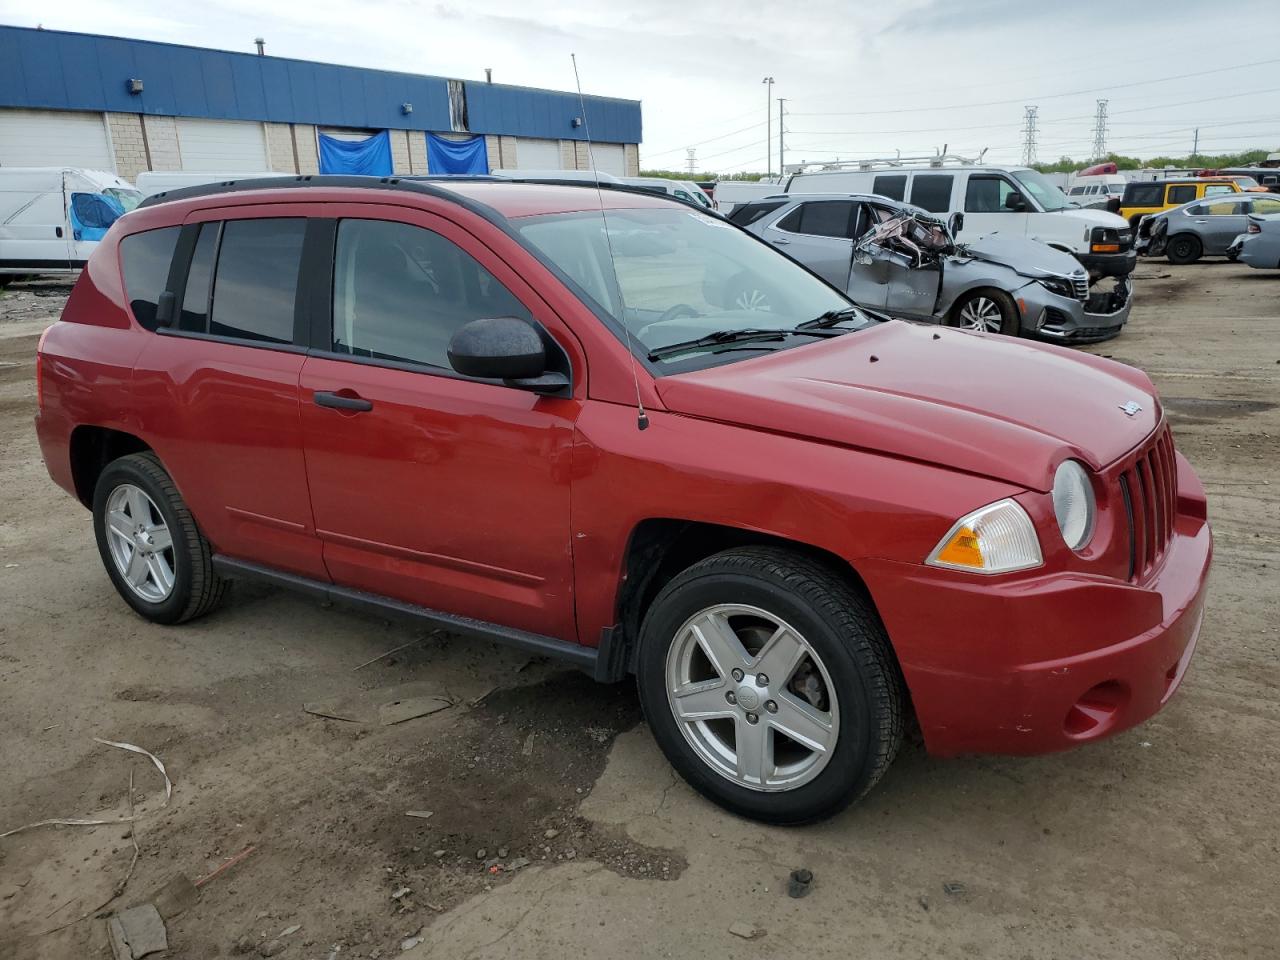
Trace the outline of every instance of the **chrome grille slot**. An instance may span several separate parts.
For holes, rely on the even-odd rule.
[[[1172,537],[1176,518],[1176,464],[1171,434],[1166,428],[1137,454],[1130,466],[1121,472],[1119,479],[1120,493],[1125,506],[1130,536],[1130,579],[1141,579],[1151,572],[1162,558]]]
[[[1072,277],[1072,284],[1075,298],[1083,302],[1087,302],[1089,295],[1089,283],[1087,277]]]

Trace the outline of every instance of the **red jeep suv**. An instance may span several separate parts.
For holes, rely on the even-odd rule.
[[[627,190],[511,182],[305,177],[221,184],[161,194],[116,221],[39,347],[39,439],[51,477],[91,509],[100,555],[120,596],[145,619],[173,625],[211,611],[233,578],[254,578],[561,658],[609,682],[634,673],[652,732],[679,773],[710,799],[746,816],[788,824],[827,816],[870,790],[893,760],[911,714],[932,754],[1055,752],[1129,728],[1156,713],[1181,683],[1197,639],[1212,545],[1203,488],[1174,443],[1152,384],[1138,369],[1060,348],[873,317],[800,266],[734,225],[668,198]],[[760,294],[747,308],[732,296],[746,277]]]

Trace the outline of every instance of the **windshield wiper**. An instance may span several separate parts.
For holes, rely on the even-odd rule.
[[[829,310],[811,320],[803,322],[797,326],[796,330],[813,330],[831,327],[839,323],[853,318],[860,313],[859,308],[852,306],[836,310]]]
[[[820,331],[803,324],[798,327],[777,329],[750,328],[716,331],[697,338],[665,345],[652,349],[647,355],[649,360],[655,361],[677,354],[707,347],[714,347],[735,343],[781,341],[793,336],[825,337],[840,334],[836,332]]]

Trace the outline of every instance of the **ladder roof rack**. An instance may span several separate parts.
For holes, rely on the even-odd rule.
[[[842,161],[819,161],[788,166],[788,171],[800,173],[812,170],[820,171],[833,170],[874,170],[925,166],[937,168],[949,166],[972,166],[981,164],[987,151],[985,147],[976,157],[967,157],[956,154],[947,153],[945,146],[941,152],[918,156],[902,156]]]

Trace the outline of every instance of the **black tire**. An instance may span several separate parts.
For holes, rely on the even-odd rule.
[[[1013,298],[1003,291],[992,288],[984,288],[969,291],[958,298],[947,315],[944,325],[961,328],[969,328],[962,314],[967,306],[980,300],[984,299],[992,303],[998,308],[1000,316],[1000,327],[998,331],[988,329],[987,332],[998,332],[1003,335],[1018,336],[1020,332],[1020,316]]]
[[[656,741],[678,773],[702,795],[736,814],[774,824],[797,824],[829,817],[865,795],[880,779],[896,755],[902,738],[906,700],[903,682],[886,633],[872,607],[833,569],[799,553],[772,547],[750,547],[718,553],[681,572],[660,591],[643,618],[637,664],[637,679],[642,707]],[[696,614],[720,603],[744,604],[764,609],[793,626],[820,657],[838,697],[839,715],[836,743],[826,763],[813,778],[793,788],[767,792],[741,784],[716,771],[687,741],[667,696],[667,657],[682,627]]]
[[[178,624],[206,614],[220,602],[230,584],[212,568],[210,545],[201,532],[171,478],[153,453],[147,452],[125,456],[110,463],[103,471],[96,484],[93,501],[93,522],[100,556],[110,578],[123,599],[143,618],[161,624]],[[169,530],[172,541],[171,553],[173,576],[172,590],[162,601],[152,602],[134,592],[114,561],[108,542],[107,523],[107,505],[113,492],[123,484],[132,484],[147,494]]]
[[[1228,251],[1225,255],[1227,260],[1232,263],[1238,262],[1238,252]]]
[[[1201,241],[1192,234],[1178,234],[1168,240],[1165,253],[1168,261],[1172,264],[1181,265],[1191,264],[1199,260],[1203,253],[1203,247]]]

